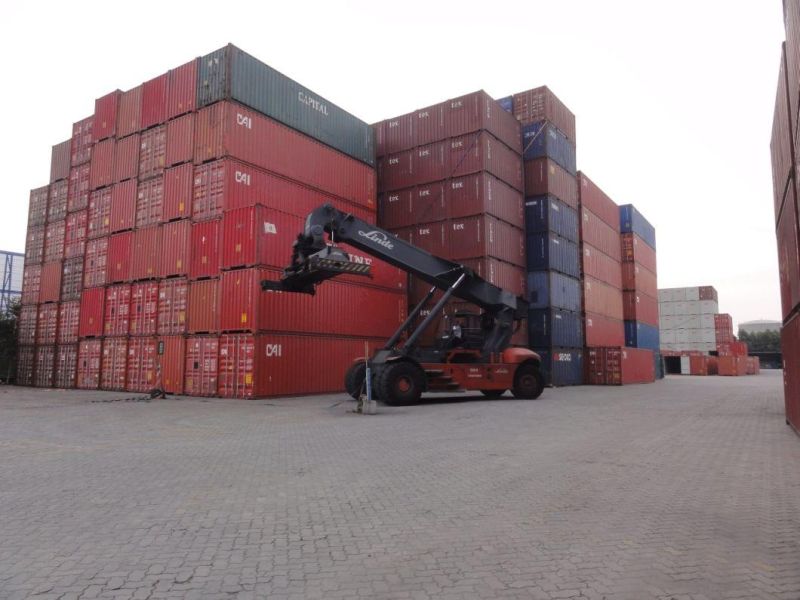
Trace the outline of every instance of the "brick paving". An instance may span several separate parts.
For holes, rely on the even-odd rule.
[[[179,399],[149,402],[96,402],[129,395],[0,387],[0,599],[71,599],[266,598],[480,598],[658,600],[708,600],[746,598],[797,600],[800,596],[800,438],[784,424],[780,373],[764,372],[756,378],[671,378],[651,386],[548,389],[539,401],[465,399],[399,408],[380,407],[378,416],[355,416],[342,395],[258,401]]]

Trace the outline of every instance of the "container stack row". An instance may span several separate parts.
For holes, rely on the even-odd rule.
[[[351,361],[389,336],[405,317],[405,274],[377,261],[370,280],[346,276],[325,285],[317,296],[261,292],[260,281],[279,277],[309,211],[328,201],[372,223],[376,220],[376,178],[371,127],[231,45],[123,92],[117,90],[96,101],[94,115],[75,124],[72,138],[54,148],[50,184],[32,191],[20,325],[20,382],[44,386],[146,391],[158,386],[172,392],[207,396],[252,397],[340,390],[342,374]],[[309,370],[307,365],[323,363],[330,368]]]
[[[713,286],[696,286],[692,287],[658,289],[658,303],[660,335],[661,337],[660,346],[663,351],[670,352],[697,351],[703,353],[717,352],[717,331],[715,315],[719,313],[717,292]]]
[[[712,375],[725,376],[733,376],[756,375],[760,373],[760,365],[758,357],[731,355],[710,356],[699,352],[690,352],[675,356],[666,357],[671,367],[670,371],[684,375],[699,376],[708,376]]]

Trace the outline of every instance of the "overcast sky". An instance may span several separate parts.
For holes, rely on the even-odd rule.
[[[633,0],[531,0],[515,2],[362,1],[242,2],[105,2],[8,2],[0,26],[0,45],[4,58],[2,96],[3,131],[0,155],[5,213],[0,221],[0,249],[23,251],[29,190],[48,182],[51,146],[71,136],[71,124],[93,112],[93,99],[114,89],[128,89],[190,59],[231,42],[370,123],[482,88],[496,98],[546,83],[576,113],[578,165],[618,203],[634,203],[657,228],[659,287],[714,285],[719,292],[721,312],[732,312],[735,322],[780,316],[769,143],[783,28],[780,0],[674,0],[668,3]]]

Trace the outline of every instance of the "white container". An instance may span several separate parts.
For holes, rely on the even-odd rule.
[[[698,301],[700,297],[699,292],[699,287],[686,287],[685,290],[685,294],[686,300],[693,301]]]
[[[690,370],[690,356],[680,356],[681,372],[682,375],[690,375],[691,371]]]

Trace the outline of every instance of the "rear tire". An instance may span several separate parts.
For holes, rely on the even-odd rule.
[[[345,375],[344,382],[345,390],[353,399],[357,400],[362,392],[364,386],[366,375],[366,366],[364,362],[355,362],[350,366]]]
[[[500,398],[504,394],[506,390],[480,390],[483,395],[488,398],[495,399]]]
[[[415,363],[405,361],[385,364],[377,378],[376,387],[379,398],[389,405],[398,405],[411,404],[419,402],[424,385],[425,379],[424,373]]]
[[[514,380],[514,385],[512,392],[516,399],[536,399],[542,394],[544,387],[544,380],[537,366],[530,363],[525,363],[516,368]]]

